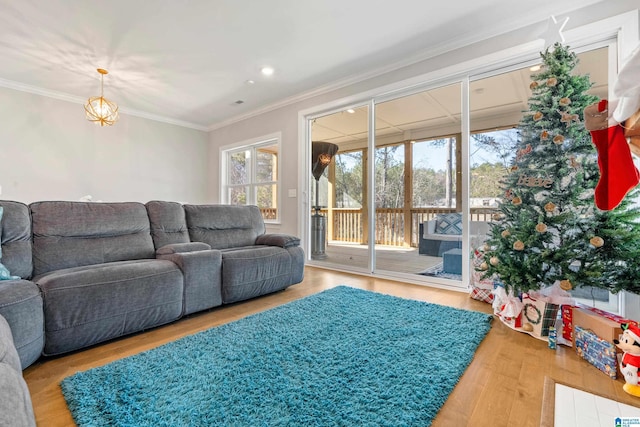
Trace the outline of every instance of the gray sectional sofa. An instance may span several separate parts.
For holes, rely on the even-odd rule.
[[[12,333],[4,335],[0,324],[0,350],[15,348],[21,370],[32,364],[42,355],[58,355],[174,321],[188,314],[278,291],[303,280],[304,254],[297,237],[279,234],[267,234],[259,209],[255,206],[189,205],[163,201],[114,203],[48,201],[26,204],[10,201],[0,201],[3,213],[0,219],[0,261],[14,277],[0,281],[0,322],[5,321]],[[5,389],[0,387],[0,402],[5,399]],[[0,369],[4,369],[3,354],[0,354]],[[15,371],[18,366],[14,360],[9,364]]]

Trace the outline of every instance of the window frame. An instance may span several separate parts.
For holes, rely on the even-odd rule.
[[[245,205],[258,205],[257,200],[257,187],[268,185],[275,185],[276,197],[276,215],[275,219],[264,219],[265,223],[276,224],[281,224],[282,199],[281,182],[281,132],[262,136],[246,140],[220,147],[220,193],[221,202],[225,204],[232,204],[229,196],[231,188],[245,187],[247,195]],[[269,146],[276,146],[276,161],[275,165],[276,173],[276,179],[271,181],[264,181],[258,182],[257,177],[257,153],[260,148]],[[250,151],[249,178],[245,184],[229,184],[229,177],[230,165],[232,155],[244,151]]]

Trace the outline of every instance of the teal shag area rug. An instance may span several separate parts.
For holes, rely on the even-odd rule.
[[[344,286],[340,286],[167,344],[66,378],[61,383],[63,394],[78,426],[342,426],[426,426],[430,424],[471,361],[478,346],[490,329],[491,315],[390,296]]]

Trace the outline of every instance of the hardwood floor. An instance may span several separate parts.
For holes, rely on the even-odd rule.
[[[623,380],[614,381],[577,356],[572,348],[561,346],[555,351],[548,349],[547,343],[510,329],[495,319],[491,330],[477,351],[474,359],[432,424],[437,427],[464,426],[540,426],[545,376],[565,384],[634,406],[640,406],[640,400],[622,392]],[[60,380],[73,373],[106,364],[114,360],[150,349],[184,336],[252,314],[341,284],[397,296],[490,313],[490,305],[470,299],[466,293],[457,292],[332,271],[307,266],[304,281],[281,292],[249,301],[222,307],[187,317],[171,324],[61,357],[42,359],[24,371],[24,376],[30,389],[38,426],[71,426],[73,422],[59,387]],[[464,339],[464,325],[452,325],[451,346]]]

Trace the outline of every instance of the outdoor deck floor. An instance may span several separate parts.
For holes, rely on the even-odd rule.
[[[409,273],[419,273],[442,262],[442,258],[423,255],[418,255],[418,248],[409,248],[377,245],[376,250],[376,270],[382,270]],[[326,253],[327,257],[324,261],[328,263],[356,267],[367,268],[368,264],[368,246],[357,243],[331,242],[327,246]]]

